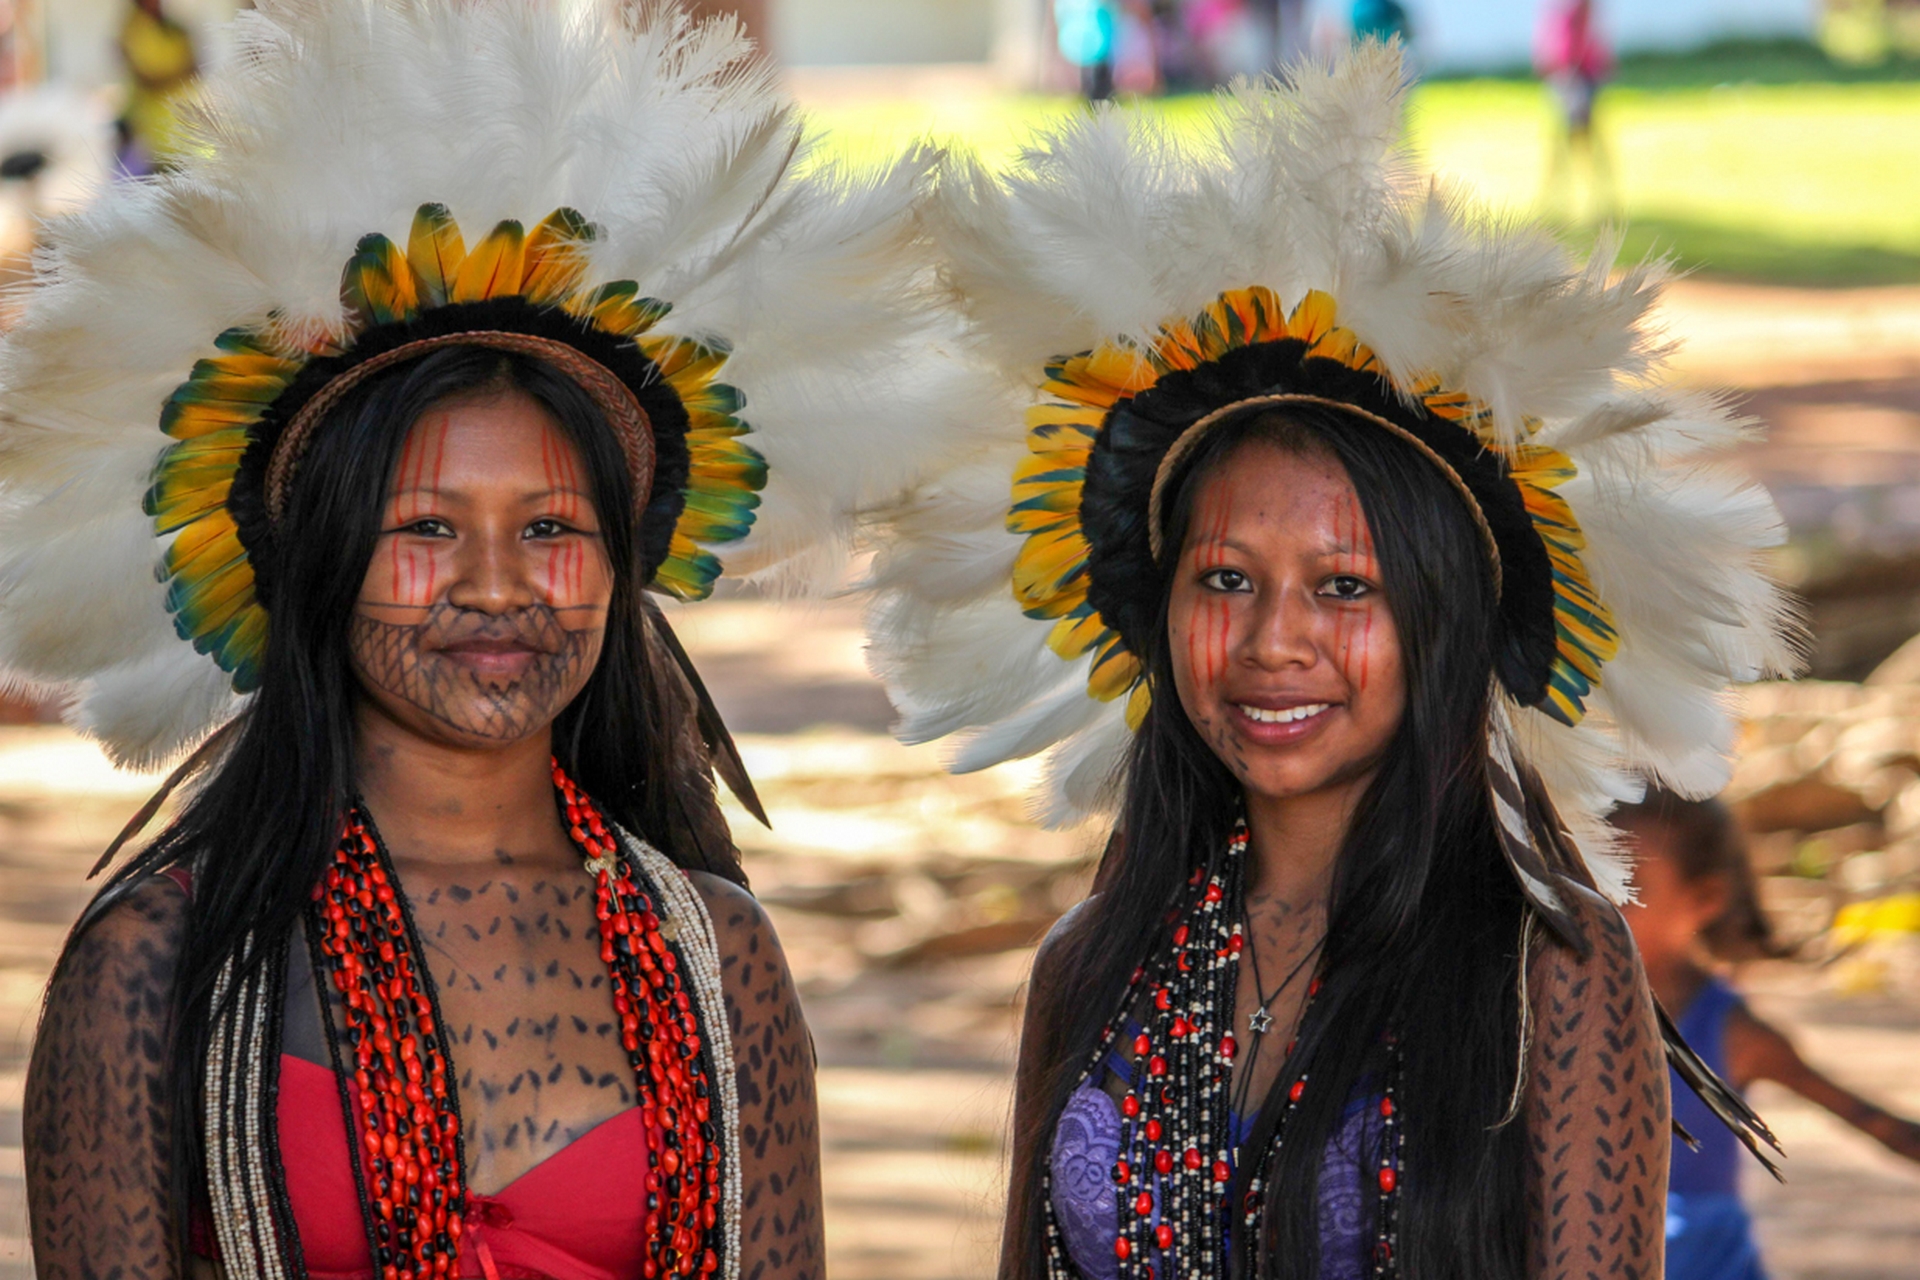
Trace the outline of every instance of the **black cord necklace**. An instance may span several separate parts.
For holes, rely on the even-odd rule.
[[[1256,997],[1260,1001],[1249,1014],[1250,1050],[1244,1062],[1239,1064],[1231,1092],[1232,1114],[1246,1115],[1251,1087],[1265,1043],[1265,1036],[1275,1024],[1268,1007],[1285,992],[1299,975],[1318,955],[1325,941],[1324,932],[1270,993],[1262,993],[1263,983],[1250,917],[1242,902],[1240,930],[1246,941],[1246,950],[1252,958]],[[1291,1055],[1294,1045],[1288,1044],[1286,1054]]]
[[[1287,989],[1308,963],[1316,957],[1325,941],[1325,932],[1292,968],[1272,992],[1264,993],[1256,940],[1250,919],[1243,911],[1243,919],[1248,951],[1253,961],[1256,994],[1260,1002],[1248,1016],[1249,1031],[1256,1037],[1263,1036],[1272,1028],[1274,1021],[1269,1011],[1271,1004]]]

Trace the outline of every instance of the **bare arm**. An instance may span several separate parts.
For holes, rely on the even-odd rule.
[[[24,1105],[23,1132],[32,1243],[39,1280],[116,1275],[126,1280],[173,1280],[181,1274],[168,1198],[171,1112],[164,1085],[173,976],[187,909],[185,894],[169,880],[157,878],[137,888],[70,946],[52,984],[29,1068]]]
[[[716,877],[694,872],[690,878],[712,915],[720,952],[723,986],[730,1020],[741,1113],[742,1179],[741,1280],[818,1280],[825,1272],[814,1051],[789,968],[774,930],[760,904],[747,891]]]
[[[1668,1075],[1650,993],[1632,937],[1616,909],[1588,894],[1578,904],[1593,948],[1586,959],[1546,939],[1536,948],[1528,977],[1535,1023],[1525,1104],[1529,1141],[1528,1255],[1530,1280],[1660,1280],[1664,1270],[1664,1215],[1671,1141]]]
[[[1807,1064],[1785,1036],[1742,1006],[1737,1007],[1727,1023],[1726,1044],[1729,1070],[1742,1090],[1754,1080],[1773,1080],[1820,1106],[1909,1160],[1920,1161],[1920,1123],[1894,1115],[1838,1084]]]

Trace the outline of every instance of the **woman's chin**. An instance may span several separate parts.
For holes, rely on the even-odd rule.
[[[418,745],[461,752],[509,751],[533,739],[548,742],[557,712],[520,704],[520,700],[477,697],[449,699],[426,708],[381,691],[363,693],[363,699],[387,726],[383,736],[399,735],[415,740]]]
[[[1321,752],[1282,752],[1270,749],[1266,751],[1247,751],[1235,769],[1249,801],[1274,803],[1298,801],[1324,795],[1345,797],[1371,780],[1378,767],[1378,759],[1355,754]]]

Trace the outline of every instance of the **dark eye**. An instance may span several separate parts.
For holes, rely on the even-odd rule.
[[[562,536],[568,532],[567,527],[558,520],[551,518],[541,518],[530,523],[525,532],[524,536],[529,539],[542,539]]]
[[[1245,574],[1237,570],[1229,568],[1213,568],[1202,574],[1200,580],[1203,585],[1212,590],[1230,593],[1237,593],[1251,590],[1250,582]]]
[[[1350,575],[1336,575],[1325,582],[1321,594],[1342,600],[1358,600],[1372,593],[1373,587],[1364,579]]]
[[[397,532],[413,536],[433,538],[453,537],[453,530],[447,522],[437,517],[424,517],[402,525]]]

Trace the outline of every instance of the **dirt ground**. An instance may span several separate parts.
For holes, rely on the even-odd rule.
[[[975,1280],[992,1274],[1014,1028],[1032,941],[1056,912],[1083,893],[1094,832],[1045,833],[1025,821],[1024,795],[1036,771],[1015,765],[955,780],[939,773],[937,750],[893,745],[884,696],[862,669],[857,612],[847,603],[802,607],[731,601],[676,611],[677,624],[738,736],[774,821],[771,833],[732,812],[751,875],[783,935],[820,1048],[830,1273],[839,1280]],[[1674,326],[1701,337],[1681,368],[1699,383],[1748,387],[1750,410],[1777,423],[1775,441],[1749,450],[1742,463],[1788,496],[1794,483],[1842,501],[1866,488],[1920,486],[1920,289],[1818,294],[1686,283],[1671,303]],[[39,992],[65,929],[86,899],[85,868],[152,783],[111,773],[92,749],[58,728],[0,728],[0,1280],[29,1275],[19,1143],[21,1086]],[[1920,1172],[1815,1109],[1763,1086],[1754,1099],[1788,1147],[1787,1184],[1775,1185],[1756,1169],[1748,1182],[1772,1273],[1783,1280],[1920,1280]],[[1782,963],[1741,975],[1757,1009],[1791,1031],[1812,1061],[1897,1110],[1920,1115],[1920,988],[1845,996],[1822,970]]]

